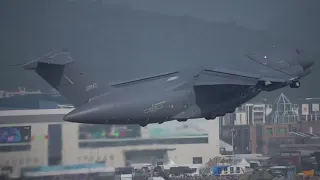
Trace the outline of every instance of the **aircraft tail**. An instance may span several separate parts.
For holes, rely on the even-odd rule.
[[[80,65],[73,60],[68,50],[66,49],[59,50],[54,50],[37,59],[27,63],[23,65],[23,68],[27,70],[33,70],[55,89],[71,103],[76,107],[85,103],[92,98],[100,95],[109,91],[113,88],[107,84],[99,84],[88,74],[82,72]]]

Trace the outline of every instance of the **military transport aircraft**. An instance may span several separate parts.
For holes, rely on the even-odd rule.
[[[152,123],[161,123],[172,120],[185,121],[189,119],[199,118],[214,119],[218,116],[222,116],[235,110],[235,108],[253,98],[263,91],[271,91],[288,86],[292,88],[296,88],[300,87],[299,79],[309,74],[314,63],[307,53],[298,49],[292,49],[292,59],[283,59],[271,64],[260,61],[257,55],[244,55],[248,60],[248,70],[245,72],[230,69],[194,67],[175,71],[115,84],[99,83],[90,75],[82,72],[80,65],[73,60],[68,49],[61,49],[52,51],[37,59],[23,65],[26,70],[33,70],[75,106],[75,109],[64,117],[65,121],[80,123],[95,124],[138,124],[142,126]],[[250,71],[250,63],[259,64],[259,71]]]

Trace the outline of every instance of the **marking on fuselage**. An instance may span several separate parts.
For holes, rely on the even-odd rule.
[[[96,89],[98,87],[97,83],[94,83],[85,87],[86,89],[86,91],[91,91],[92,89]]]
[[[72,84],[74,84],[74,82],[68,77],[64,74],[62,75]]]
[[[265,85],[267,86],[273,84],[269,81],[265,81]]]
[[[175,77],[171,77],[166,80],[168,81],[172,81],[178,79],[178,76],[173,76]]]
[[[163,108],[165,106],[163,106],[166,101],[164,101],[154,104],[152,104],[151,107],[148,108],[144,110],[144,113],[153,113]]]

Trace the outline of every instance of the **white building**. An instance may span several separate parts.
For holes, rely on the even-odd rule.
[[[150,163],[161,162],[165,163],[172,161],[178,164],[204,164],[214,157],[219,156],[219,120],[213,120],[209,121],[202,119],[190,120],[186,122],[180,122],[174,121],[161,124],[152,124],[143,128],[135,125],[125,126],[87,125],[63,122],[62,117],[73,109],[54,109],[50,110],[22,110],[0,111],[0,140],[0,166],[12,166],[14,169],[14,175],[18,176],[20,172],[20,167],[55,165],[65,165],[95,162],[102,161],[111,166],[118,167],[129,165],[132,163]],[[4,132],[9,132],[5,136]]]
[[[244,104],[236,109],[233,115],[229,114],[224,117],[222,123],[224,125],[234,124],[235,125],[248,125],[265,124],[266,122],[266,117],[270,115],[272,112],[272,105],[259,103],[260,104],[251,104],[247,103],[249,104]],[[231,117],[226,117],[229,116]]]

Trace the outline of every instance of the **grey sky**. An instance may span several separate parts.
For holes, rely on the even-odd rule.
[[[114,81],[148,75],[171,69],[167,66],[178,67],[175,63],[173,66],[170,62],[179,63],[170,59],[181,59],[182,55],[166,49],[166,53],[157,54],[165,49],[154,49],[145,45],[152,43],[152,39],[137,43],[138,48],[128,43],[130,39],[138,41],[133,35],[141,30],[135,29],[136,22],[128,21],[126,27],[122,22],[128,19],[139,21],[139,18],[127,17],[126,11],[114,11],[118,6],[113,7],[109,4],[121,4],[139,10],[162,13],[166,16],[181,16],[186,15],[204,20],[208,23],[227,22],[240,26],[252,33],[265,31],[293,46],[301,47],[316,52],[319,56],[320,39],[319,34],[320,26],[317,20],[320,14],[317,8],[320,7],[320,2],[316,0],[303,1],[293,0],[285,0],[281,1],[273,0],[266,1],[246,0],[241,1],[187,0],[105,0],[103,5],[97,0],[92,3],[85,1],[62,0],[52,1],[33,0],[25,1],[8,1],[0,1],[0,19],[1,27],[0,38],[1,76],[2,88],[14,88],[21,84],[34,88],[45,88],[49,87],[38,77],[31,73],[24,72],[18,68],[7,68],[6,64],[25,62],[41,55],[52,48],[69,47],[73,52],[74,56],[101,76],[106,70],[108,76],[117,77]],[[294,91],[287,90],[289,94],[300,96],[310,95],[315,96],[319,95],[320,87],[314,85],[320,73],[314,73],[303,82],[303,88]],[[118,25],[128,28],[125,30],[119,30],[109,27]],[[196,31],[192,26],[186,33]],[[138,71],[141,66],[151,68]],[[199,22],[203,27],[208,26],[205,22]],[[189,57],[187,55],[186,60],[180,63],[187,63]],[[118,68],[112,68],[110,62]],[[127,74],[119,73],[125,70]],[[155,69],[154,66],[162,67]],[[122,24],[116,22],[121,20]],[[145,33],[149,31],[144,28]],[[207,58],[203,56],[198,58]]]

